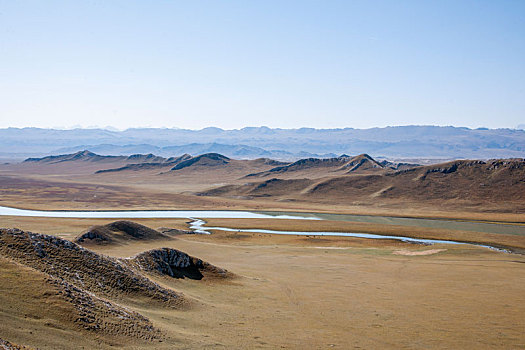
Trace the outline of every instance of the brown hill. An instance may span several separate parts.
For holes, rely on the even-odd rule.
[[[168,239],[169,236],[143,225],[134,222],[123,220],[122,220],[104,225],[91,226],[87,231],[78,236],[75,240],[76,243],[83,244],[99,244],[122,243],[135,240],[145,240]]]
[[[168,162],[169,160],[163,157],[157,156],[153,154],[149,153],[150,154],[137,154],[131,155],[126,158],[126,162],[127,161],[131,163],[157,163]]]
[[[352,157],[345,155],[339,157],[322,159],[323,158],[310,158],[302,159],[292,163],[276,167],[264,172],[254,173],[247,175],[246,178],[255,177],[259,177],[278,176],[283,175],[287,177],[302,178],[317,178],[332,175],[340,175],[357,172],[362,173],[374,173],[391,171],[399,169],[399,164],[386,161],[382,162],[378,162],[365,153],[357,156]],[[404,167],[409,167],[407,163]]]
[[[214,182],[218,178],[235,179],[246,175],[247,173],[265,171],[274,167],[289,164],[266,158],[262,158],[251,160],[235,160],[217,153],[208,153],[193,157],[187,154],[177,157],[165,158],[151,154],[137,154],[129,156],[103,156],[95,154],[86,150],[72,154],[59,155],[40,158],[29,158],[19,165],[12,165],[9,170],[28,172],[36,174],[51,174],[56,173],[65,174],[86,175],[94,173],[98,175],[115,174],[120,176],[106,177],[106,179],[121,180],[120,174],[130,175],[127,179],[136,181],[135,173],[139,173],[143,176],[152,176],[169,173],[170,175],[195,176],[194,171],[205,177],[218,171],[222,172],[219,176],[211,175]],[[154,178],[161,181],[166,177]]]
[[[242,185],[234,185],[224,186],[201,193],[201,195],[222,196],[244,196],[273,197],[278,199],[281,195],[297,199],[339,203],[372,202],[380,199],[393,200],[428,201],[444,201],[457,200],[463,203],[494,202],[507,202],[520,203],[520,210],[525,209],[525,159],[510,159],[505,160],[478,161],[461,160],[435,165],[418,167],[394,172],[363,175],[349,175],[326,177],[318,180],[306,179],[291,180],[274,178],[268,181],[250,183]]]
[[[386,168],[389,168],[393,170],[405,170],[421,166],[421,164],[412,163],[400,162],[391,162],[387,160],[384,160],[377,162],[381,165]],[[440,163],[438,162],[433,162],[436,163]]]
[[[151,154],[136,154],[128,156],[105,156],[96,154],[86,150],[77,153],[43,157],[44,158],[28,158],[24,162],[10,165],[7,170],[25,174],[41,174],[43,175],[56,174],[63,176],[80,175],[90,175],[94,173],[115,172],[127,170],[161,169],[168,170],[180,161],[188,159],[189,155],[185,155],[178,157],[165,158]]]
[[[105,298],[100,298],[94,294],[53,275],[36,270],[0,255],[0,274],[2,281],[0,288],[0,321],[3,336],[10,337],[14,334],[21,335],[26,339],[25,343],[36,345],[40,348],[64,348],[56,345],[63,342],[62,336],[67,334],[69,338],[74,337],[80,342],[86,345],[90,344],[92,338],[98,338],[97,343],[102,339],[113,342],[116,338],[122,340],[131,338],[147,340],[161,339],[162,335],[159,330],[155,328],[150,320],[137,312],[133,311]],[[27,349],[5,341],[0,343],[0,348],[15,349]],[[87,347],[98,347],[95,343]],[[91,332],[91,337],[85,338]]]
[[[134,164],[128,164],[122,167],[98,170],[94,173],[98,174],[111,173],[130,171],[155,170],[163,172],[187,169],[187,171],[198,170],[198,171],[215,170],[219,168],[231,168],[235,170],[247,169],[246,171],[257,169],[261,167],[267,168],[271,166],[276,166],[286,164],[281,162],[266,158],[262,158],[251,160],[233,160],[216,153],[208,153],[196,157],[186,154],[179,157],[172,157],[159,162],[146,162]]]
[[[93,162],[108,161],[112,162],[117,161],[126,161],[132,163],[160,163],[170,161],[172,158],[168,159],[152,154],[136,154],[128,156],[115,156],[99,155],[86,150],[70,154],[41,157],[43,158],[28,158],[23,162],[28,163],[50,163],[52,164],[64,162],[87,161]]]
[[[171,168],[171,172],[189,167],[208,167],[219,166],[227,164],[230,162],[230,158],[217,153],[209,153],[194,157],[187,160],[181,162]]]
[[[211,196],[242,197],[267,197],[284,196],[300,192],[316,181],[308,179],[283,179],[273,178],[260,182],[254,182],[241,185],[229,185],[223,186],[203,192],[198,195]]]
[[[385,169],[387,168],[373,159],[373,158],[366,154],[362,154],[348,160],[340,169],[348,172],[349,173],[359,171],[375,169]]]
[[[130,341],[137,345],[134,339],[144,341],[161,341],[165,336],[148,318],[131,309],[138,305],[150,309],[155,307],[179,309],[188,305],[189,301],[181,294],[154,282],[144,274],[154,273],[165,277],[201,279],[223,279],[234,275],[228,272],[175,249],[163,248],[148,251],[131,258],[113,258],[95,253],[72,242],[52,236],[13,229],[0,229],[0,275],[3,282],[0,286],[0,324],[7,322],[3,336],[18,338],[22,332],[28,343],[54,349],[64,341],[59,339],[63,333],[90,348],[99,348],[102,341],[110,345],[123,344]],[[135,235],[150,236],[153,230],[145,230],[143,225],[133,226]],[[0,348],[24,348],[0,339]],[[131,225],[117,222],[112,225],[125,230]],[[26,328],[35,332],[28,335]],[[88,332],[93,334],[83,341]]]
[[[187,278],[200,280],[204,277],[211,278],[224,278],[231,277],[232,274],[223,269],[219,268],[183,252],[170,248],[162,248],[148,251],[141,253],[127,261],[133,266],[147,272],[155,272],[162,275],[166,275],[175,278]]]
[[[117,297],[134,296],[162,303],[171,306],[181,306],[185,300],[181,295],[161,287],[147,278],[135,272],[117,259],[103,256],[82,247],[72,242],[52,236],[22,231],[17,229],[0,229],[0,255],[7,257],[25,265],[79,287],[86,291],[108,297]]]
[[[80,151],[73,154],[69,154],[52,156],[48,156],[41,158],[29,158],[24,161],[26,163],[51,163],[51,164],[63,162],[80,161],[90,161],[94,162],[99,161],[112,161],[124,159],[127,157],[119,156],[104,156],[98,155],[87,150],[83,150],[85,151]]]
[[[154,162],[152,158],[140,163],[131,163],[121,167],[115,168],[105,169],[99,170],[95,172],[97,174],[113,172],[134,171],[149,170],[156,169],[163,170],[167,170],[180,163],[188,160],[193,158],[190,154],[185,154],[179,157],[171,157],[167,159],[160,157],[156,157],[157,162]],[[129,159],[134,156],[131,156],[126,159],[129,160],[137,160],[137,158]]]

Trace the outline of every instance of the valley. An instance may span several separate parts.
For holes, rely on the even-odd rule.
[[[1,237],[0,242],[0,338],[5,342],[31,348],[53,349],[126,347],[131,349],[302,348],[519,348],[523,345],[525,278],[524,160],[458,161],[432,165],[381,162],[365,155],[283,162],[269,159],[239,160],[216,154],[164,158],[151,155],[107,157],[85,151],[0,166]],[[381,239],[337,236],[340,232],[463,242],[468,244],[433,243],[429,245],[389,238]],[[200,214],[211,234],[192,232],[193,210],[215,212],[221,215]],[[299,235],[262,233],[266,230],[303,232]],[[190,211],[168,218],[161,210]],[[20,215],[10,208],[38,210]],[[474,244],[493,246],[504,250],[495,250]],[[242,218],[242,211],[254,216]]]

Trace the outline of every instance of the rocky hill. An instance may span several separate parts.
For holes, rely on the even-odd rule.
[[[190,256],[183,252],[170,248],[162,248],[148,251],[141,253],[131,259],[127,260],[131,265],[147,272],[153,272],[175,278],[187,278],[200,280],[205,276],[208,278],[227,278],[233,275],[225,270],[212,265],[197,258]]]
[[[413,167],[418,165],[405,163],[401,164],[387,161],[378,162],[366,153],[353,157],[346,155],[330,158],[305,158],[291,163],[278,161],[267,158],[260,158],[253,160],[241,160],[231,159],[221,154],[215,153],[209,153],[193,156],[186,154],[176,157],[165,158],[149,154],[143,155],[137,154],[126,157],[122,156],[103,156],[87,151],[83,151],[73,154],[69,154],[26,159],[24,163],[39,164],[61,164],[81,162],[88,162],[94,164],[101,163],[101,169],[95,171],[95,174],[120,173],[145,171],[151,174],[157,174],[169,172],[178,172],[183,169],[187,171],[208,171],[218,169],[235,169],[241,176],[254,177],[264,177],[280,175],[288,175],[296,177],[317,177],[335,173],[356,173],[389,171]],[[126,164],[122,166],[111,167],[110,163],[119,164]],[[263,168],[263,171],[249,172]],[[246,172],[242,174],[244,168]]]
[[[107,244],[122,243],[130,241],[146,240],[169,239],[169,236],[143,225],[132,222],[130,221],[123,220],[103,225],[91,226],[87,231],[78,236],[75,240],[76,243],[83,244]]]
[[[30,163],[51,163],[51,164],[63,162],[76,161],[89,161],[93,162],[104,161],[110,161],[123,160],[129,157],[117,156],[104,156],[98,155],[87,150],[84,150],[71,154],[53,155],[40,158],[28,158],[23,162]]]
[[[263,172],[249,174],[245,177],[263,177],[283,175],[292,175],[295,177],[303,177],[308,178],[337,174],[373,172],[374,173],[397,170],[401,168],[409,168],[419,166],[416,164],[402,164],[385,161],[379,162],[367,154],[362,154],[357,156],[342,155],[334,158],[311,158],[301,159],[292,163],[275,167],[267,171]]]
[[[107,173],[112,173],[128,171],[155,170],[166,170],[171,168],[175,166],[180,163],[184,162],[193,158],[193,157],[188,154],[183,154],[182,156],[176,157],[171,157],[166,159],[161,157],[156,157],[161,159],[156,162],[149,161],[140,163],[129,163],[124,166],[116,168],[105,169],[99,170],[95,172],[96,174]],[[126,160],[131,160],[129,156]]]
[[[174,166],[171,170],[172,171],[180,170],[189,167],[205,167],[220,166],[228,164],[230,162],[230,158],[217,153],[210,153],[206,154],[191,158],[181,162]]]
[[[152,154],[135,154],[128,156],[112,156],[96,154],[88,150],[85,150],[70,154],[53,155],[40,158],[28,158],[23,162],[30,163],[47,163],[54,164],[64,162],[84,161],[85,162],[100,162],[104,161],[109,162],[114,162],[121,161],[135,164],[138,163],[158,163],[171,162],[175,160],[175,158],[168,159]]]
[[[12,229],[0,229],[0,273],[6,285],[1,288],[5,292],[0,295],[0,304],[11,309],[10,313],[15,317],[20,313],[39,319],[45,318],[48,332],[68,330],[95,333],[98,339],[113,342],[117,339],[139,339],[145,341],[161,341],[164,337],[163,332],[154,326],[148,318],[130,307],[136,305],[147,305],[148,309],[155,308],[184,309],[191,305],[191,300],[180,293],[160,285],[149,278],[153,275],[166,278],[221,279],[232,277],[231,273],[175,249],[161,248],[141,253],[131,258],[113,258],[99,254],[66,240],[53,236]],[[144,237],[151,235],[153,230],[141,225],[117,222],[107,227],[117,227],[125,232],[129,226],[135,229],[132,234]],[[0,348],[14,349],[23,348],[0,338]]]
[[[520,210],[525,210],[525,159],[499,159],[490,161],[470,160],[460,160],[436,165],[415,167],[396,171],[355,176],[349,174],[329,176],[315,180],[310,178],[290,179],[276,177],[269,180],[250,182],[244,184],[223,186],[200,193],[201,195],[216,196],[226,196],[261,197],[278,199],[282,197],[298,200],[318,200],[348,204],[361,201],[373,202],[381,199],[385,200],[430,202],[455,200],[461,203],[494,202],[519,204]]]
[[[175,307],[182,305],[185,301],[182,295],[159,286],[147,278],[137,273],[118,260],[98,254],[69,241],[52,236],[13,229],[0,229],[0,254],[32,268],[50,275],[73,285],[81,286],[83,290],[106,297],[115,297],[119,298],[127,296],[141,297]]]

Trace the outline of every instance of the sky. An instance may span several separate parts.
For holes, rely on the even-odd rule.
[[[525,122],[525,1],[447,1],[329,1],[218,1],[133,1],[26,1],[0,0],[0,127],[33,127],[111,126],[121,129],[132,127],[171,127],[197,129],[212,126],[230,129],[248,126],[333,128],[338,127],[366,128],[393,125],[450,125],[471,127],[512,128]]]

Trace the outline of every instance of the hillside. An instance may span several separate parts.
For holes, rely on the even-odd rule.
[[[226,165],[230,162],[230,158],[224,156],[220,154],[214,153],[209,153],[188,159],[179,163],[169,170],[174,171],[190,167],[210,167]]]
[[[200,193],[207,196],[243,196],[244,198],[259,197],[278,199],[286,198],[305,201],[336,202],[346,204],[361,202],[401,201],[440,202],[456,201],[464,204],[487,203],[507,203],[519,206],[515,210],[525,211],[525,159],[509,159],[505,160],[478,161],[460,160],[436,165],[416,167],[404,170],[374,174],[366,174],[358,176],[340,175],[327,177],[316,181],[307,178],[297,179],[289,179],[277,177],[260,182],[250,182],[245,184],[224,186]]]
[[[106,244],[127,243],[130,241],[144,241],[164,239],[169,239],[170,237],[148,227],[130,221],[122,220],[103,225],[93,226],[76,238],[75,242],[83,245],[88,244]]]
[[[202,279],[206,276],[207,279],[220,278],[228,278],[233,276],[230,272],[212,265],[178,250],[169,248],[163,248],[159,249],[155,249],[141,253],[128,260],[127,263],[145,272],[154,273],[175,278],[188,278],[198,280]]]
[[[182,156],[176,157],[171,157],[167,159],[160,157],[155,157],[161,159],[156,162],[150,161],[138,163],[129,163],[122,167],[105,169],[101,170],[97,170],[95,173],[121,172],[126,171],[154,170],[159,169],[159,170],[168,169],[180,163],[188,160],[193,158],[188,154],[183,154]],[[128,156],[127,160],[134,160],[129,158]]]
[[[0,255],[12,259],[22,264],[51,275],[72,284],[80,286],[87,291],[106,297],[112,297],[123,298],[132,296],[145,298],[152,301],[175,307],[181,306],[184,302],[183,296],[170,290],[161,287],[145,277],[128,268],[119,261],[93,252],[69,241],[51,236],[12,229],[1,229],[0,234]]]
[[[76,161],[93,162],[127,162],[135,164],[136,163],[157,163],[172,162],[176,160],[176,158],[168,159],[152,154],[135,154],[128,156],[109,156],[96,154],[88,150],[84,150],[71,154],[53,155],[40,158],[28,158],[23,162],[28,163],[42,163],[55,164],[63,162],[72,162]]]
[[[397,210],[406,206],[453,212],[458,209],[473,212],[494,212],[519,213],[524,210],[523,197],[523,158],[487,160],[461,160],[429,165],[422,165],[384,160],[379,161],[367,154],[351,156],[345,154],[330,158],[306,158],[293,162],[282,162],[266,158],[247,160],[233,159],[217,153],[208,153],[197,156],[185,155],[165,158],[150,154],[128,156],[108,157],[86,152],[33,159],[17,164],[0,165],[0,177],[4,185],[0,190],[0,195],[7,207],[25,203],[50,204],[61,206],[66,202],[77,208],[99,207],[134,208],[188,208],[190,204],[200,208],[230,208],[235,205],[240,208],[281,207],[300,209],[306,205],[316,208],[322,206],[331,211],[336,206],[342,209],[359,206]],[[123,239],[126,235],[116,235],[99,228],[90,233],[100,242]],[[250,203],[249,199],[258,199]]]
[[[96,154],[88,150],[85,150],[70,154],[64,154],[47,156],[39,158],[28,158],[19,163],[5,164],[3,166],[11,170],[22,173],[47,175],[52,174],[74,175],[87,174],[91,174],[100,171],[119,169],[146,169],[149,167],[159,168],[172,166],[178,162],[186,159],[186,155],[175,157],[166,158],[151,154],[133,154],[129,156],[109,156]]]
[[[252,171],[262,166],[269,170],[246,174],[239,173],[239,176],[254,177],[264,177],[281,175],[294,178],[309,177],[321,177],[332,174],[363,173],[371,173],[386,172],[401,169],[405,169],[417,166],[417,164],[397,163],[385,161],[379,162],[368,155],[364,154],[352,157],[345,155],[333,158],[311,158],[301,159],[292,163],[287,163],[265,158],[261,158],[253,160],[241,160],[231,159],[221,154],[215,153],[208,153],[193,157],[186,154],[182,156],[166,159],[162,158],[161,162],[153,163],[147,162],[135,164],[128,164],[122,167],[99,170],[94,173],[99,174],[124,172],[128,171],[155,170],[162,172],[177,172],[181,170],[203,172],[216,171],[220,169],[232,169]]]
[[[35,336],[28,335],[23,337],[46,348],[55,348],[61,341],[61,334],[66,334],[70,338],[89,347],[100,348],[102,344],[142,344],[161,341],[165,336],[164,332],[155,326],[150,319],[134,309],[144,307],[161,310],[184,310],[191,306],[192,301],[180,293],[155,283],[150,277],[182,278],[214,280],[233,277],[231,273],[185,253],[171,248],[163,248],[147,251],[130,258],[115,258],[99,254],[66,240],[52,236],[13,229],[0,229],[0,275],[3,282],[0,288],[0,317],[3,338],[11,335],[20,336],[18,325],[34,330]],[[0,341],[0,347],[9,345],[8,338]],[[41,325],[30,320],[44,320]],[[8,323],[3,315],[9,315]]]
[[[354,173],[382,173],[400,169],[401,168],[405,169],[418,166],[417,164],[395,163],[386,161],[378,162],[366,153],[352,157],[347,155],[341,155],[340,157],[319,159],[321,158],[310,158],[302,159],[292,163],[275,167],[267,171],[258,173],[248,174],[246,178],[255,177],[284,176],[288,178],[314,178],[338,174],[340,175]]]

